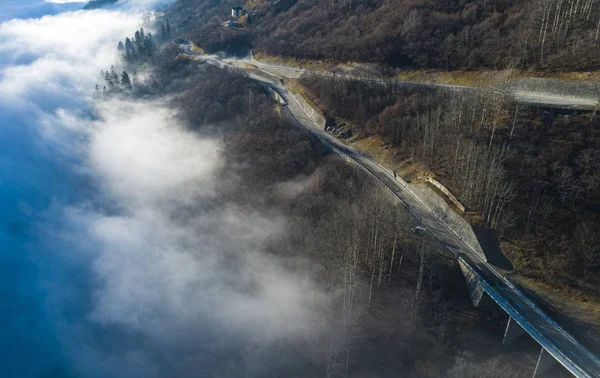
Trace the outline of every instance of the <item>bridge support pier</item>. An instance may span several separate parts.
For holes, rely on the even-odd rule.
[[[494,305],[494,301],[492,299],[484,290],[479,280],[467,266],[461,262],[459,262],[460,267],[465,278],[466,283],[469,294],[473,304],[476,308],[483,309],[490,308]]]
[[[509,317],[503,340],[503,345],[509,345],[519,337],[525,333],[525,330],[511,317]]]
[[[555,358],[548,352],[542,347],[536,366],[534,371],[533,378],[537,378],[542,377],[545,372],[549,369],[553,367],[557,362]]]

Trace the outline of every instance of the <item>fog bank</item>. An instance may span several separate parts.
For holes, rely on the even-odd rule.
[[[100,72],[119,60],[115,44],[142,24],[141,2],[131,1],[119,10],[78,11],[35,19],[9,21],[0,24],[0,97],[2,138],[0,142],[0,203],[5,210],[0,221],[0,241],[2,245],[0,287],[5,294],[0,330],[0,367],[10,377],[38,376],[49,377],[162,377],[264,375],[270,356],[265,352],[281,343],[303,342],[311,336],[324,302],[322,295],[309,278],[310,264],[304,261],[283,261],[262,251],[266,241],[283,236],[287,221],[283,217],[226,203],[219,198],[218,173],[222,166],[219,142],[186,130],[175,115],[177,110],[169,107],[169,99],[136,100],[120,98],[96,102],[91,97]]]

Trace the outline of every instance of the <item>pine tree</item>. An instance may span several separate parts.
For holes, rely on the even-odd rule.
[[[169,20],[167,17],[166,22],[166,27],[167,37],[170,37],[171,33],[171,29]]]
[[[130,38],[128,37],[126,37],[125,42],[125,48],[130,50],[134,48],[133,44]]]
[[[137,57],[138,59],[136,48],[134,44],[130,38],[126,38],[125,41],[125,47],[126,51],[125,56],[126,56],[126,60],[131,63],[137,61]]]
[[[135,43],[135,47],[139,56],[143,56],[144,55],[142,51],[143,49],[143,43],[144,41],[142,35],[139,30],[135,32],[134,39]]]
[[[109,79],[107,83],[108,85],[108,93],[110,93],[114,92],[116,88],[115,84],[112,79]]]
[[[166,28],[164,24],[161,25],[161,30],[160,37],[161,41],[166,41],[167,37],[167,35]]]
[[[118,46],[118,51],[123,51],[125,49],[124,45],[122,41],[119,41]]]
[[[151,32],[145,37],[144,42],[144,51],[146,56],[150,58],[152,58],[154,51],[154,44]]]
[[[119,83],[119,76],[115,69],[114,65],[112,66],[111,67],[111,80],[115,83]]]
[[[138,81],[138,75],[137,70],[134,69],[133,74],[132,72],[131,80],[132,86],[136,86]]]
[[[123,71],[121,78],[121,84],[123,87],[128,89],[131,88],[131,81],[126,71]]]

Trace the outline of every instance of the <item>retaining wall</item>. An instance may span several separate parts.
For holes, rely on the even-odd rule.
[[[288,91],[288,92],[296,101],[302,109],[307,116],[319,127],[324,130],[326,123],[326,119],[315,110],[302,96]]]
[[[451,192],[442,184],[438,181],[430,177],[418,177],[419,180],[423,180],[429,182],[445,194],[455,205],[459,210],[459,211],[464,213],[465,212],[465,208]]]
[[[487,262],[486,256],[476,236],[470,223],[453,211],[443,198],[442,198],[432,189],[425,184],[407,184],[406,188],[426,206],[438,218],[453,232],[471,249],[477,253],[483,260]]]

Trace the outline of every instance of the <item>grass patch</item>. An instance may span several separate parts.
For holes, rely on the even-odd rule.
[[[408,181],[415,181],[420,176],[434,176],[425,166],[407,156],[397,149],[390,147],[387,143],[377,136],[367,136],[365,137],[357,137],[350,140],[350,144],[362,153],[370,157],[387,168],[396,171],[399,176]]]
[[[174,59],[173,57],[173,61],[178,60],[196,60],[198,59],[194,56],[189,55],[184,53],[179,53]]]
[[[417,70],[415,71],[402,71],[396,77],[398,80],[425,83],[429,83],[453,85],[458,85],[474,87],[490,87],[505,83],[508,80],[517,80],[521,78],[548,78],[569,80],[592,81],[600,81],[600,71],[592,72],[549,72],[496,70],[486,70],[468,71],[464,70],[454,71],[428,70]]]
[[[288,66],[290,67],[306,69],[323,72],[329,69],[335,68],[337,65],[334,61],[321,60],[317,60],[299,59],[284,57],[269,55],[259,51],[254,53],[254,57],[255,59],[266,63],[270,63]]]
[[[313,108],[314,108],[317,113],[325,118],[327,118],[323,110],[323,107],[319,105],[318,99],[309,92],[298,80],[294,79],[285,79],[284,82],[286,87],[293,93],[299,95]]]
[[[206,54],[206,51],[202,48],[196,45],[192,42],[191,43],[191,50],[197,53],[202,54]]]
[[[450,71],[428,70],[420,70],[416,71],[403,71],[397,76],[398,80],[440,84],[457,85],[475,87],[489,87],[503,83],[512,73],[506,70],[496,71]]]

